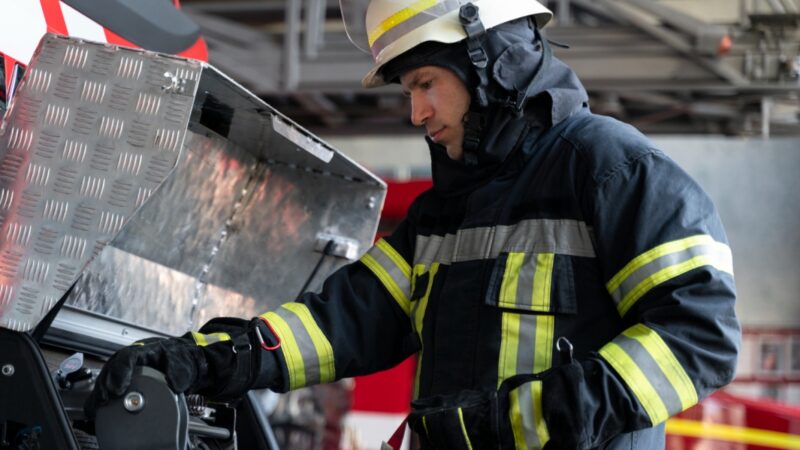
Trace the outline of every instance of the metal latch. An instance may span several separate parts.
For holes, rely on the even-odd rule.
[[[319,233],[316,237],[314,251],[322,253],[325,252],[325,249],[329,242],[333,241],[333,246],[327,253],[330,255],[351,260],[351,261],[357,259],[359,255],[359,245],[358,241],[354,239],[327,233]]]

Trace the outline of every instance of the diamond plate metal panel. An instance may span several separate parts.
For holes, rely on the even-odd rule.
[[[119,233],[136,209],[144,203],[145,193],[156,191],[178,160],[202,65],[196,62],[47,35],[43,40],[11,104],[0,132],[0,303],[0,326],[21,331],[29,330],[39,321],[72,284],[91,258]],[[175,88],[177,73],[183,74]],[[170,133],[169,143],[165,144],[165,135]]]
[[[86,269],[68,302],[71,306],[172,335],[182,334],[216,315],[251,317],[294,298],[321,256],[314,250],[319,233],[348,237],[359,243],[363,253],[371,243],[384,190],[383,186],[352,182],[344,177],[274,160],[260,161],[248,151],[198,125],[192,125],[176,167],[168,179],[136,213],[125,227]],[[342,258],[328,257],[310,288],[318,288],[325,276],[348,261]]]
[[[359,247],[356,252],[359,256],[371,246],[374,233],[375,217],[379,214],[383,193],[379,186],[367,186],[325,173],[317,173],[272,161],[264,164],[263,170],[254,177],[250,197],[232,217],[229,233],[216,255],[207,278],[208,284],[236,291],[255,299],[259,309],[251,313],[261,313],[294,299],[322,255],[315,250],[318,236],[323,235],[346,237],[355,241]],[[326,276],[349,260],[329,256],[324,261],[317,276],[308,287],[313,290],[319,287]],[[210,304],[200,304],[205,308],[216,308]],[[217,300],[210,296],[211,303]]]
[[[321,246],[329,236],[345,243],[346,255],[327,258],[311,288],[317,288],[326,275],[351,260],[371,244],[385,192],[385,184],[219,72],[203,64],[160,55],[47,36],[16,95],[0,136],[0,327],[29,330],[81,275],[65,310],[101,322],[118,324],[95,333],[97,338],[125,342],[124,325],[177,335],[215,315],[252,316],[294,297],[320,257]],[[53,326],[75,331],[75,323],[61,322],[58,315]]]
[[[141,207],[123,230],[86,269],[68,302],[72,306],[171,334],[179,334],[191,327],[193,314],[198,304],[205,302],[204,273],[219,237],[235,207],[234,194],[244,189],[257,163],[247,152],[232,147],[226,139],[189,132],[178,162],[167,181],[157,190],[129,190]]]

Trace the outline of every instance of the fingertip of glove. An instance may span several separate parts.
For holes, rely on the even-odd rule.
[[[102,381],[106,391],[115,397],[122,396],[127,391],[130,386],[132,378],[132,371],[127,371],[120,374],[123,375],[114,377],[110,376],[105,377]]]
[[[98,408],[108,403],[108,398],[105,391],[96,389],[91,392],[84,403],[83,407],[84,413],[88,419],[94,419]]]

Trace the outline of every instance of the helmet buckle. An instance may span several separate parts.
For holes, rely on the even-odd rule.
[[[483,47],[478,47],[476,48],[470,48],[468,51],[469,57],[472,63],[475,67],[483,69],[487,67],[488,63],[488,57]]]

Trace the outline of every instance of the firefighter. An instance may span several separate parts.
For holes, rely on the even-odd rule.
[[[741,332],[734,310],[735,295],[731,252],[714,205],[696,183],[634,127],[589,112],[588,96],[573,71],[555,57],[541,31],[552,14],[537,1],[373,0],[366,9],[364,35],[376,64],[362,82],[367,88],[397,82],[411,100],[411,122],[425,129],[432,162],[433,188],[417,197],[406,218],[392,235],[378,241],[359,261],[332,273],[319,293],[310,293],[252,320],[214,319],[199,331],[180,338],[149,341],[120,350],[104,367],[88,405],[89,410],[125,392],[135,365],[151,365],[165,372],[172,389],[231,399],[254,387],[283,391],[387,369],[414,353],[418,356],[410,423],[425,449],[509,448],[654,449],[665,446],[664,422],[733,380]],[[342,0],[343,16],[364,19],[353,6]],[[348,33],[357,42],[358,27],[349,22]]]

